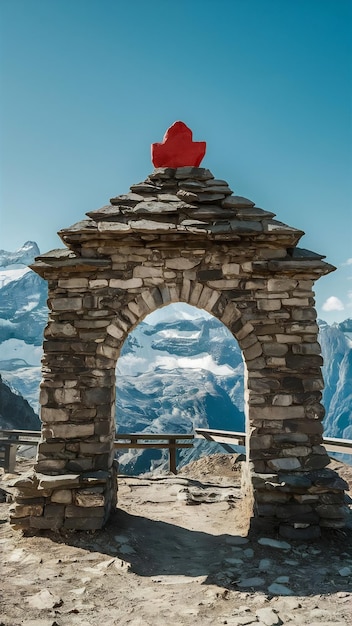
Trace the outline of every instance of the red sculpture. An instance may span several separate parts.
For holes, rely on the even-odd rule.
[[[176,121],[173,125],[168,128],[161,143],[155,143],[151,145],[152,162],[155,167],[166,167],[175,168],[187,166],[199,167],[200,164],[205,154],[206,148],[206,142],[193,142],[192,137],[192,132],[182,121]]]

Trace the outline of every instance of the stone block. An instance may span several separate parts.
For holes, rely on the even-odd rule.
[[[292,522],[308,524],[315,524],[319,523],[319,517],[310,504],[292,503],[286,503],[277,506],[277,518],[289,520]]]
[[[84,458],[80,457],[82,458],[77,458],[70,460],[67,464],[67,468],[65,468],[69,471],[76,472],[82,472],[90,470],[94,468],[94,460],[93,458],[85,457]]]
[[[29,527],[33,529],[44,530],[58,530],[62,527],[64,522],[63,518],[53,517],[54,518],[46,517],[31,517],[29,523]]]
[[[56,472],[61,472],[65,468],[66,464],[66,459],[58,459],[44,458],[42,459],[38,459],[35,465],[35,469],[39,472],[49,473]]]
[[[293,309],[291,315],[292,315],[292,319],[298,321],[306,321],[315,320],[317,316],[316,310],[313,308],[299,308],[299,307]]]
[[[200,283],[196,283],[193,287],[191,291],[189,302],[192,305],[197,305],[203,289],[203,285]]]
[[[74,500],[76,505],[80,507],[88,508],[95,507],[103,507],[105,503],[105,499],[103,493],[91,493],[87,491],[77,491],[74,495]]]
[[[322,424],[320,420],[303,419],[298,421],[294,420],[289,420],[285,422],[285,426],[291,432],[301,432],[309,435],[322,434],[324,429]]]
[[[254,359],[246,361],[246,366],[248,371],[259,370],[261,370],[265,368],[266,364],[264,358],[260,357]]]
[[[261,378],[250,378],[248,381],[248,388],[259,393],[263,393],[264,394],[269,393],[279,388],[280,384],[278,380],[266,378],[267,379]]]
[[[302,468],[301,464],[298,458],[292,457],[288,458],[280,458],[272,459],[268,460],[268,467],[277,471],[283,470],[292,471],[297,470]]]
[[[197,279],[200,281],[208,281],[222,279],[223,277],[223,273],[221,269],[211,269],[207,270],[199,270],[197,273]]]
[[[171,269],[183,271],[192,269],[196,267],[200,264],[201,260],[199,259],[191,259],[184,257],[177,257],[172,259],[166,259],[165,263],[165,267]]]
[[[217,303],[221,295],[221,293],[213,289],[212,288],[212,293],[208,301],[203,307],[205,310],[211,313],[213,309]],[[204,291],[205,287],[203,290]],[[203,296],[203,291],[202,294]]]
[[[266,363],[269,368],[274,369],[280,368],[286,366],[286,362],[284,357],[267,357],[266,359]]]
[[[277,299],[262,299],[257,301],[257,307],[259,311],[277,311],[281,309],[281,300]]]
[[[69,489],[58,489],[54,490],[51,496],[51,502],[55,503],[64,504],[71,504],[72,502],[72,491]]]
[[[309,299],[307,298],[299,297],[301,298],[296,297],[292,297],[290,298],[284,298],[282,301],[283,306],[296,307],[301,308],[310,306],[309,305]]]
[[[295,446],[291,447],[287,447],[282,449],[281,452],[284,457],[293,457],[291,456],[300,457],[307,457],[312,452],[312,448],[308,446]]]
[[[250,450],[259,450],[266,449],[270,448],[272,444],[272,440],[273,440],[271,435],[267,435],[255,436],[252,435],[249,440],[249,446]]]
[[[125,290],[135,289],[140,287],[144,284],[143,283],[142,279],[139,277],[133,277],[135,278],[123,279],[117,279],[113,278],[109,280],[109,287],[111,288]]]
[[[78,439],[92,436],[94,433],[94,423],[82,424],[69,424],[52,424],[49,430],[46,426],[43,430],[43,434],[48,438]]]
[[[108,286],[108,280],[106,279],[91,279],[93,280],[89,280],[88,287],[89,285],[89,289],[100,289],[104,288]]]
[[[54,398],[57,403],[62,404],[72,404],[81,402],[81,397],[79,389],[71,388],[63,388],[54,390]],[[44,419],[43,412],[44,409],[42,409],[42,420],[50,422],[50,419]],[[51,421],[65,421],[68,419],[68,415],[66,415],[66,420],[58,419]],[[56,411],[61,411],[65,414],[65,412],[60,409],[56,409]],[[47,411],[55,411],[55,409],[47,409]]]
[[[65,509],[65,504],[61,503],[56,503],[52,504],[48,502],[45,506],[44,511],[44,517],[55,518],[63,518]]]
[[[41,420],[46,423],[64,422],[69,420],[69,415],[66,409],[58,408],[50,408],[45,406],[41,408]],[[54,393],[63,391],[61,390],[55,390]]]
[[[269,292],[279,292],[290,291],[296,287],[297,285],[297,280],[282,278],[284,279],[269,279],[267,284],[267,288]]]
[[[273,434],[273,441],[282,446],[286,444],[308,443],[309,439],[307,433],[296,433],[284,432],[286,433]]]
[[[162,305],[162,300],[160,292],[156,289],[154,289],[150,291],[142,291],[141,295],[144,301],[148,307],[150,311],[153,311],[158,308]]]
[[[44,335],[46,337],[50,337],[55,338],[53,337],[64,338],[69,338],[77,335],[77,331],[74,325],[68,322],[58,323],[50,322],[45,330]]]
[[[94,387],[89,389],[84,390],[82,394],[82,402],[87,406],[96,406],[96,405],[109,403],[112,398],[112,389],[109,387]]]
[[[324,383],[323,378],[324,377],[320,376],[319,377],[311,378],[306,378],[302,381],[303,383],[303,387],[304,391],[316,391],[323,390],[324,388]]]
[[[123,330],[121,328],[114,324],[110,324],[107,328],[106,330],[107,334],[119,340],[124,338],[125,334]]]
[[[244,357],[246,362],[255,359],[261,355],[262,353],[262,348],[260,343],[258,342],[257,342],[251,346],[250,347],[243,350]]]
[[[268,342],[262,344],[263,351],[264,355],[272,357],[283,357],[288,351],[288,346],[285,344],[274,342]]]
[[[326,454],[311,454],[306,458],[302,459],[302,465],[305,470],[321,469],[325,467],[330,463],[330,457]]]
[[[43,504],[17,504],[13,505],[10,508],[11,517],[20,518],[31,516],[41,516],[43,513],[43,508],[44,510]]]
[[[65,509],[65,518],[100,518],[104,517],[104,507],[102,506],[88,507],[82,506],[68,505]]]
[[[275,336],[278,343],[289,344],[300,343],[302,340],[301,336],[297,335],[277,334]]]
[[[63,475],[51,476],[41,474],[37,474],[37,477],[39,488],[44,489],[49,489],[53,490],[57,489],[61,487],[66,487],[70,489],[74,488],[79,486],[80,482],[80,476],[77,474],[67,474]]]
[[[309,355],[316,355],[321,353],[321,348],[319,343],[317,342],[313,342],[315,343],[303,343],[299,345],[293,345],[292,347],[292,351],[294,354]]]
[[[227,326],[241,317],[241,313],[237,307],[231,302],[225,306],[225,307],[221,320],[225,326]]]
[[[281,503],[286,503],[291,499],[292,495],[289,493],[277,490],[267,490],[265,491],[255,491],[254,496],[256,501],[260,503],[271,503],[275,505]]]
[[[222,267],[222,271],[225,276],[229,276],[230,277],[234,276],[238,276],[240,272],[240,265],[237,263],[232,263],[234,262],[230,263],[224,263]],[[246,284],[246,289],[250,289],[248,288]]]
[[[59,279],[58,284],[59,288],[66,288],[70,290],[81,289],[86,289],[88,286],[88,279],[86,278],[78,278],[77,277],[73,278],[63,279],[64,278]]]
[[[317,495],[311,497],[315,497],[320,499],[319,500],[321,504],[336,505],[343,505],[344,503],[344,496],[343,492],[338,492],[340,493],[324,493]]]
[[[330,519],[338,519],[345,520],[349,514],[349,510],[347,506],[344,505],[340,506],[336,506],[336,504],[320,504],[315,507],[316,512],[318,513],[321,518]]]
[[[292,403],[293,399],[291,394],[277,394],[273,397],[272,402],[273,407],[274,406],[278,406],[285,407],[292,405]]]
[[[236,334],[236,337],[238,341],[241,341],[251,333],[254,331],[254,328],[252,324],[248,322],[246,322],[238,331]]]
[[[257,515],[261,517],[276,517],[277,504],[264,503],[256,502],[254,507],[254,511],[255,515]]]
[[[325,415],[325,408],[321,403],[317,402],[310,404],[305,407],[305,414],[307,418],[312,419],[317,419],[322,420]]]
[[[252,408],[251,411],[251,419],[265,420],[267,419],[274,420],[278,419],[283,420],[288,420],[294,418],[304,418],[305,413],[303,406],[271,406]]]
[[[54,311],[78,311],[83,309],[83,301],[81,297],[70,297],[64,298],[57,298],[49,299],[48,303],[49,307]]]
[[[346,520],[344,519],[335,519],[321,518],[320,521],[320,525],[321,527],[332,528],[344,528],[346,525]]]
[[[231,278],[227,279],[212,280],[207,282],[207,284],[210,288],[223,291],[231,290],[239,286],[239,280]]]

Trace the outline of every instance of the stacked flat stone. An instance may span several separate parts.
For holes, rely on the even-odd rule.
[[[321,526],[343,527],[345,518],[344,491],[346,483],[325,466],[330,462],[322,442],[324,408],[321,403],[323,384],[313,288],[314,281],[335,269],[318,254],[296,247],[304,232],[273,219],[275,215],[258,207],[250,200],[233,194],[225,181],[217,179],[205,168],[158,168],[143,182],[132,186],[129,193],[112,198],[110,205],[88,213],[89,218],[59,232],[68,249],[53,251],[39,257],[32,268],[48,281],[50,314],[45,333],[41,398],[42,440],[39,445],[35,474],[18,482],[19,493],[11,520],[18,527],[43,528],[101,528],[115,503],[116,471],[114,467],[115,405],[115,369],[120,350],[130,331],[149,313],[172,302],[185,302],[210,312],[228,327],[241,347],[246,366],[247,462],[243,477],[243,492],[253,499],[254,516],[274,522],[284,537],[312,538],[319,535]]]

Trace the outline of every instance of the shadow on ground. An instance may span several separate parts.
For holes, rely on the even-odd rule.
[[[288,576],[288,593],[278,590],[273,595],[307,596],[351,591],[350,577],[343,577],[338,572],[347,562],[352,563],[352,529],[336,531],[325,530],[321,539],[309,545],[291,543],[286,550],[258,544],[259,533],[250,531],[247,537],[227,534],[215,535],[195,530],[190,530],[174,524],[129,513],[119,507],[113,514],[104,530],[93,533],[84,532],[44,533],[54,541],[120,559],[129,563],[129,571],[143,577],[156,578],[155,582],[176,583],[176,577],[202,578],[203,584],[217,584],[227,589],[254,592],[263,591],[268,594],[268,587],[282,577]],[[263,559],[268,561],[268,567],[263,571]],[[271,537],[278,539],[272,532]],[[197,512],[195,507],[195,521]]]

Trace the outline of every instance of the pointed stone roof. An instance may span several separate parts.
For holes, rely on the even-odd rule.
[[[78,241],[103,237],[124,238],[129,234],[138,235],[142,240],[144,234],[163,234],[178,235],[183,238],[198,238],[214,240],[239,241],[243,239],[262,238],[278,242],[280,246],[295,246],[304,232],[272,219],[275,214],[256,207],[254,202],[240,196],[233,195],[226,181],[216,179],[208,169],[192,167],[172,168],[158,168],[142,182],[131,186],[130,192],[110,199],[111,204],[87,213],[90,219],[78,223],[59,232],[60,238],[69,246]]]
[[[308,251],[300,251],[296,246],[304,232],[274,219],[275,214],[257,207],[251,200],[234,194],[225,180],[215,178],[208,169],[189,166],[177,168],[157,168],[142,182],[132,185],[128,193],[111,198],[109,205],[87,213],[88,219],[81,221],[59,231],[59,235],[70,251],[55,251],[39,257],[32,268],[40,274],[44,266],[68,267],[104,264],[104,260],[81,258],[81,246],[89,247],[89,241],[95,248],[103,241],[109,240],[119,246],[128,245],[131,241],[150,242],[153,238],[176,244],[187,241],[213,242],[242,245],[287,249],[287,258],[276,259],[274,253],[272,259],[255,262],[256,269],[282,271],[313,270],[314,274],[322,275],[331,272],[334,267],[322,261],[324,257]]]

